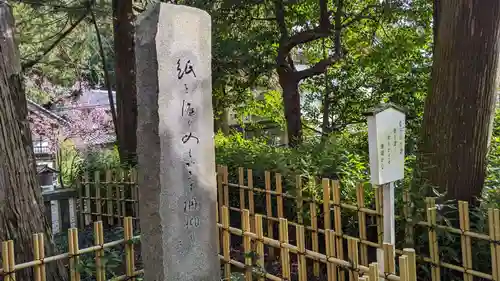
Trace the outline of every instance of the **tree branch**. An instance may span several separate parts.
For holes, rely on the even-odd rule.
[[[288,39],[288,30],[286,26],[285,15],[285,8],[283,2],[283,0],[275,0],[275,11],[277,24],[281,34],[281,38],[279,38],[283,41],[287,39]]]
[[[311,42],[320,39],[329,37],[332,33],[330,29],[326,30],[322,29],[319,25],[318,27],[312,29],[299,32],[291,36],[287,41],[280,45],[281,52],[285,54],[285,56],[295,47],[299,45]]]
[[[310,130],[323,136],[328,136],[328,133],[326,133],[311,127],[305,124],[303,123],[305,122],[302,122],[302,126]]]
[[[331,25],[329,17],[328,6],[328,1],[326,0],[319,0],[320,15],[319,24],[320,28],[324,29],[322,30],[327,30],[329,29]]]
[[[335,15],[335,23],[334,25],[335,29],[334,46],[334,50],[336,54],[341,55],[342,51],[341,44],[341,37],[342,25],[341,21],[342,21],[343,0],[338,0],[336,1],[337,3],[336,7],[337,9]]]
[[[327,67],[328,67],[334,64],[342,58],[339,54],[335,54],[322,60],[310,67],[301,71],[296,72],[295,74],[295,78],[300,81],[301,80],[317,75],[322,74],[326,71]]]
[[[256,18],[252,17],[249,19],[259,21],[274,21],[278,19],[274,17],[275,18]]]
[[[342,28],[346,28],[357,22],[358,22],[362,19],[372,19],[374,18],[367,14],[366,13],[371,9],[376,8],[374,9],[379,8],[379,5],[368,5],[358,14],[342,25]]]
[[[29,61],[22,64],[22,70],[23,72],[27,69],[32,67],[38,63],[49,53],[65,38],[86,18],[89,13],[88,9],[80,18],[69,27],[66,31],[62,33],[60,37],[55,40],[41,55],[34,59]]]
[[[112,117],[114,129],[118,141],[119,139],[119,134],[117,124],[117,115],[111,88],[109,72],[106,67],[106,61],[105,54],[100,33],[96,20],[94,12],[90,10],[91,15],[93,24],[95,29],[97,40],[99,46],[99,50],[104,74],[104,78],[108,93],[108,97],[110,104],[110,109]]]

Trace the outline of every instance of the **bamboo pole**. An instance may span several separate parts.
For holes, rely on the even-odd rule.
[[[262,215],[258,214],[255,216],[256,238],[256,243],[257,261],[257,265],[259,269],[260,273],[265,271],[264,249],[264,237],[263,224]],[[264,277],[261,273],[259,276],[259,281],[264,281]]]
[[[311,224],[312,232],[311,236],[312,242],[312,250],[315,252],[319,252],[319,240],[318,235],[317,214],[317,210],[315,202],[311,202],[310,204]],[[319,277],[320,273],[320,268],[318,260],[314,260],[313,263],[313,274],[315,277]]]
[[[224,206],[222,210],[222,214],[223,236],[223,245],[224,267],[224,276],[226,280],[230,280],[231,276],[230,251],[230,242],[229,221],[229,212],[227,206]]]
[[[126,269],[126,276],[127,276],[129,280],[135,281],[134,274],[135,270],[134,255],[133,232],[133,222],[132,217],[125,217],[124,220],[124,229],[125,251],[125,255],[126,261],[125,259]]]
[[[79,268],[80,260],[79,256],[78,235],[78,229],[74,228],[70,228],[68,231],[68,246],[69,250],[70,266],[70,280],[73,281],[80,281],[80,275]]]
[[[266,200],[266,211],[267,219],[266,217],[267,225],[267,236],[273,239],[274,239],[274,232],[273,228],[274,226],[274,222],[268,218],[274,217],[273,216],[272,208],[271,187],[271,175],[269,171],[265,171],[265,186],[266,194],[265,192]],[[275,249],[270,247],[269,252],[269,258],[273,260],[275,257]]]
[[[95,251],[96,274],[96,280],[99,281],[106,281],[106,273],[105,266],[102,260],[104,256],[104,249],[100,250]],[[100,246],[101,248],[104,243],[103,232],[103,228],[102,221],[96,221],[98,222],[94,222],[94,243],[96,246]]]
[[[253,183],[253,172],[250,168],[247,171],[247,181],[249,189],[248,195],[249,201],[248,199],[249,204],[250,220],[250,230],[251,232],[255,232],[255,225],[254,221],[255,213],[255,204],[254,200]]]
[[[245,280],[248,281],[252,281],[252,259],[251,250],[252,252],[251,245],[251,237],[247,235],[245,235],[246,232],[250,232],[250,214],[249,210],[243,210],[242,215],[242,230],[244,235],[243,238],[243,244],[245,259],[244,258],[245,264]]]
[[[473,281],[473,276],[468,273],[467,270],[472,268],[471,240],[469,236],[461,235],[462,263],[466,272],[464,272],[464,281]],[[459,201],[459,209],[460,229],[464,232],[470,230],[469,213],[468,202]]]
[[[284,280],[290,280],[291,273],[290,272],[290,262],[289,249],[286,247],[280,247],[281,253],[281,260],[282,276]],[[279,225],[279,238],[280,244],[287,244],[289,243],[288,230],[288,222],[285,218],[280,218]]]
[[[298,252],[298,277],[299,281],[307,281],[307,268],[305,250],[305,234],[304,227],[302,226],[297,226],[296,229],[297,242]]]
[[[366,214],[362,211],[358,211],[358,218],[359,236],[360,240],[367,240],[366,221]],[[360,210],[365,207],[364,196],[364,187],[362,183],[357,185],[356,190],[357,207]],[[366,244],[361,243],[360,248],[360,263],[364,265],[368,265],[368,249]]]

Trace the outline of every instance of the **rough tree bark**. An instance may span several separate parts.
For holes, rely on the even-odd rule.
[[[15,247],[15,259],[17,263],[33,261],[33,242],[32,237],[34,233],[45,233],[46,256],[54,254],[51,238],[51,232],[46,219],[41,192],[35,173],[35,163],[30,130],[27,118],[27,104],[20,76],[21,68],[18,49],[14,41],[14,21],[10,6],[4,1],[0,0],[0,153],[0,241],[13,240]],[[67,272],[61,262],[47,263],[46,271],[48,280],[67,280]],[[16,278],[20,281],[34,280],[32,269],[16,271]]]
[[[120,159],[123,164],[135,165],[137,160],[136,155],[137,140],[136,136],[137,122],[137,97],[135,75],[135,59],[133,13],[133,0],[113,0],[114,45],[115,53],[116,94],[118,138]]]
[[[485,177],[488,133],[492,115],[492,104],[495,100],[496,75],[498,66],[500,31],[500,2],[496,0],[440,0],[437,39],[435,43],[431,88],[425,103],[420,160],[422,183],[426,183],[447,191],[447,198],[468,201],[475,204],[475,199],[481,195]]]

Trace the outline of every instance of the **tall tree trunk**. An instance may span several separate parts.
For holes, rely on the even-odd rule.
[[[422,132],[421,159],[422,181],[447,191],[447,198],[452,199],[464,200],[475,203],[475,198],[481,195],[485,177],[488,134],[492,113],[492,105],[495,101],[495,84],[498,65],[500,30],[500,2],[496,0],[441,0],[439,8],[439,21],[432,73],[431,90],[426,100]]]
[[[435,50],[435,48],[437,40],[438,31],[440,15],[440,6],[441,0],[433,0],[433,53]]]
[[[137,99],[135,73],[135,54],[134,43],[133,6],[132,0],[113,0],[114,45],[115,53],[116,93],[118,134],[119,148],[119,152],[122,163],[132,165],[136,164],[136,154],[137,140],[136,136],[137,122]]]
[[[54,254],[51,232],[46,219],[43,201],[41,194],[41,189],[37,181],[35,170],[35,163],[30,129],[27,119],[27,102],[21,83],[19,53],[14,40],[14,20],[10,8],[7,3],[0,1],[0,134],[0,241],[13,239],[15,247],[15,261],[20,262],[33,261],[33,242],[32,238],[34,233],[45,233],[46,256]],[[61,262],[47,263],[46,271],[48,280],[67,280],[67,272]],[[20,281],[34,280],[33,270],[27,269],[16,272],[16,278]]]
[[[299,86],[299,80],[295,79],[293,75],[283,70],[278,69],[280,87],[281,85],[283,92],[283,97],[285,116],[287,127],[288,139],[288,143],[290,147],[295,147],[302,142],[302,133],[301,112]]]

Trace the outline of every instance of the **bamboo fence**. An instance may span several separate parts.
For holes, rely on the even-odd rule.
[[[124,275],[112,278],[113,281],[130,280],[135,281],[137,276],[144,272],[141,270],[136,270],[135,265],[133,241],[139,238],[139,236],[133,236],[132,217],[127,217],[123,220],[124,230],[124,239],[104,243],[103,226],[101,221],[94,222],[94,246],[86,248],[79,249],[78,232],[78,228],[72,228],[68,230],[68,246],[69,252],[53,256],[46,257],[44,247],[45,241],[43,233],[38,233],[33,235],[33,250],[34,260],[17,264],[15,260],[14,244],[13,240],[6,241],[2,242],[2,267],[0,270],[0,276],[6,281],[16,281],[16,271],[27,270],[33,270],[34,281],[45,281],[47,277],[45,268],[47,263],[58,261],[69,261],[69,277],[71,281],[81,281],[81,269],[80,256],[89,253],[95,253],[95,280],[100,281],[108,280],[106,277],[106,266],[104,262],[104,250],[115,247],[122,244],[125,245],[125,253],[124,262],[126,270]]]
[[[283,218],[279,220],[279,241],[263,236],[263,217],[257,214],[254,218],[255,233],[251,231],[250,214],[249,210],[242,210],[243,218],[241,229],[229,226],[229,212],[227,207],[222,206],[221,221],[217,229],[222,239],[222,251],[219,255],[223,268],[224,279],[232,281],[232,267],[244,269],[244,281],[262,280],[266,279],[276,281],[291,280],[290,255],[294,254],[298,257],[297,281],[308,281],[306,259],[311,259],[325,264],[327,268],[327,281],[345,280],[340,268],[349,270],[348,281],[363,281],[376,280],[381,278],[394,281],[416,281],[416,273],[415,252],[411,249],[405,249],[404,254],[399,257],[399,276],[395,273],[394,256],[387,255],[385,262],[390,266],[391,273],[381,273],[377,263],[372,263],[368,266],[364,266],[359,263],[358,239],[348,239],[349,251],[348,260],[336,259],[335,233],[331,230],[326,231],[327,255],[306,249],[305,242],[304,227],[300,226],[296,228],[298,240],[295,246],[290,243],[288,235],[288,221]],[[44,253],[44,234],[33,234],[33,241],[34,261],[15,264],[14,242],[10,240],[2,243],[2,267],[0,274],[5,281],[16,281],[16,271],[23,270],[33,270],[34,281],[45,281],[47,277],[45,268],[47,263],[59,260],[69,260],[70,281],[81,281],[80,263],[80,255],[91,253],[95,254],[96,269],[94,273],[95,280],[100,281],[108,280],[106,276],[106,266],[104,262],[104,250],[120,244],[125,244],[125,254],[124,261],[126,269],[124,275],[110,279],[113,280],[136,280],[139,275],[143,274],[143,270],[136,270],[135,265],[133,241],[141,236],[133,236],[133,226],[131,217],[124,217],[124,239],[105,243],[104,238],[102,221],[94,222],[94,236],[95,246],[79,250],[78,233],[77,227],[68,230],[68,244],[69,252],[47,258]],[[264,253],[264,245],[277,248],[281,251],[281,271],[279,275],[274,275],[262,270]],[[231,234],[242,236],[244,241],[243,248],[247,254],[255,250],[258,258],[256,264],[248,254],[243,263],[231,257],[230,244]],[[392,245],[385,245],[388,253],[393,253]]]
[[[278,173],[265,172],[263,186],[254,186],[254,178],[252,169],[237,168],[237,183],[230,183],[228,167],[217,166],[218,217],[218,230],[221,237],[221,260],[224,264],[224,276],[228,276],[233,268],[243,268],[248,275],[248,263],[259,261],[281,259],[283,279],[288,279],[290,273],[289,262],[300,269],[304,256],[307,261],[307,272],[311,272],[314,277],[321,277],[322,272],[326,270],[328,276],[344,281],[350,276],[352,264],[356,264],[355,272],[370,272],[369,249],[379,249],[384,251],[384,276],[390,280],[396,280],[394,260],[399,256],[408,256],[411,264],[412,260],[409,250],[395,249],[395,255],[390,255],[392,245],[384,244],[382,240],[383,228],[383,196],[382,189],[375,186],[369,191],[374,193],[374,202],[365,202],[366,188],[361,184],[356,187],[356,203],[342,202],[340,182],[323,178],[321,182],[323,197],[321,201],[306,197],[302,192],[306,184],[304,179],[298,176],[293,180],[296,184],[293,195],[284,191],[284,178]],[[404,194],[402,199],[404,203],[403,213],[400,219],[409,223],[405,224],[404,236],[409,239],[414,236],[416,226],[423,228],[428,238],[425,242],[428,254],[417,253],[416,260],[418,264],[428,266],[431,281],[440,281],[449,272],[463,276],[463,280],[493,280],[500,281],[500,213],[498,209],[488,209],[487,234],[472,231],[469,216],[469,207],[467,202],[458,202],[459,227],[438,224],[435,198],[427,198],[425,204],[426,219],[417,222],[408,209],[411,204],[409,194]],[[136,171],[128,171],[106,172],[104,175],[97,173],[93,177],[86,176],[80,184],[79,205],[79,213],[82,224],[103,219],[111,225],[121,223],[123,216],[133,216],[135,221],[138,217],[138,192]],[[460,238],[460,248],[461,260],[457,262],[448,262],[440,255],[439,232],[445,232]],[[473,264],[473,242],[481,241],[489,245],[490,272],[486,272],[474,269],[478,262]],[[239,262],[228,257],[232,252],[230,240],[235,236],[242,240],[243,247],[242,252],[248,253],[249,240],[253,255],[243,257]],[[352,219],[357,220],[358,232],[356,236],[343,232],[344,212],[358,213]],[[375,241],[368,239],[367,225],[370,218],[374,221],[377,234]],[[296,215],[293,220],[286,217],[289,210],[285,208],[285,201],[293,201]],[[237,222],[241,223],[241,229],[233,227],[234,213],[238,213]],[[256,199],[263,201],[258,203],[265,206],[265,210],[256,211]],[[295,242],[293,247],[288,241],[291,236]],[[267,279],[276,280],[280,278],[266,275]],[[296,231],[288,231],[289,226]],[[262,250],[265,245],[266,251]]]

